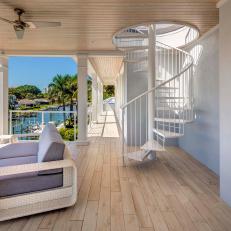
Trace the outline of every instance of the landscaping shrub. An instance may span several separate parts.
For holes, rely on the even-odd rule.
[[[68,128],[62,127],[64,128],[59,129],[59,132],[63,139],[67,141],[74,141],[74,128]],[[78,129],[76,129],[76,133],[78,134]]]

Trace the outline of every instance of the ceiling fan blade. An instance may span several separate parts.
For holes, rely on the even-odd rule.
[[[7,19],[0,17],[0,21],[3,21],[7,23],[14,24],[16,22],[12,21],[11,21]]]
[[[26,24],[30,27],[28,28],[32,29],[47,27],[59,27],[61,26],[61,22],[50,22],[34,21],[29,21],[31,22],[26,22]]]

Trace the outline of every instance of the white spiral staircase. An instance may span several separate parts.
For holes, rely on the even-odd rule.
[[[122,106],[122,129],[123,151],[124,160],[130,159],[138,161],[142,161],[146,158],[158,152],[165,151],[165,144],[168,139],[175,139],[184,135],[184,128],[185,124],[193,120],[193,59],[191,55],[180,49],[169,46],[154,40],[154,44],[151,44],[156,52],[150,54],[150,37],[148,40],[148,35],[141,31],[128,29],[120,35],[114,37],[114,42],[119,50],[124,51],[125,56],[123,60],[133,67],[134,72],[148,72],[148,64],[149,66],[148,56],[154,54],[155,56],[155,83],[153,87],[140,95],[131,100]],[[192,37],[190,30],[187,35]],[[185,41],[192,38],[186,37]],[[151,114],[149,110],[154,111]]]

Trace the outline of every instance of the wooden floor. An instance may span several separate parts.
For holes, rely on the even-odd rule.
[[[78,169],[78,183],[79,187],[78,200],[75,206],[70,208],[0,223],[0,230],[9,231],[81,231],[155,231],[220,231],[231,230],[231,209],[222,202],[218,196],[218,177],[205,167],[178,148],[174,147],[170,147],[165,153],[158,153],[158,160],[151,162],[149,161],[138,165],[131,162],[128,167],[122,167],[122,159],[120,155],[120,142],[114,116],[110,114],[103,117],[99,124],[93,126],[90,132],[90,145],[86,147],[79,147],[76,153],[76,147],[71,147]]]

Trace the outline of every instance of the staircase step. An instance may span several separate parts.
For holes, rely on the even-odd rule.
[[[166,138],[175,138],[183,136],[184,135],[176,132],[172,132],[167,130],[156,129],[153,129],[154,132],[159,135]]]
[[[147,39],[148,37],[148,36],[144,34],[140,34],[136,33],[137,34],[133,34],[129,33],[131,34],[127,34],[116,36],[115,39]]]
[[[142,151],[131,152],[127,153],[127,158],[137,161],[141,161],[139,162],[143,161],[148,154],[148,152],[144,150],[140,150]]]
[[[173,123],[180,124],[184,124],[190,122],[192,121],[190,121],[181,119],[173,118],[162,118],[156,117],[154,120],[157,122]]]
[[[167,90],[167,92],[171,90],[173,90],[170,92],[172,93],[172,91],[176,90],[180,89],[179,88],[169,87],[160,87],[156,89],[159,91],[161,90],[166,92]]]
[[[130,45],[132,46],[116,46],[121,50],[128,51],[132,51],[143,50],[148,49],[148,46],[143,45],[145,46],[140,45],[142,46],[134,46]]]
[[[175,90],[180,88],[174,87],[163,86],[157,89],[166,89],[166,90],[170,89]]]
[[[141,63],[148,60],[147,59],[147,58],[144,57],[144,58],[131,59],[127,58],[124,59],[124,62],[135,63]]]
[[[181,108],[177,107],[171,107],[168,106],[164,107],[159,107],[155,108],[155,110],[162,111],[170,111],[168,110],[173,111],[177,111],[190,110],[190,109]]]
[[[141,148],[142,150],[146,150],[159,151],[165,151],[164,147],[161,145],[155,140],[149,140],[151,141],[147,141]]]
[[[185,99],[189,97],[178,97],[164,96],[159,96],[155,98],[162,99],[176,99],[174,100],[181,99]]]

